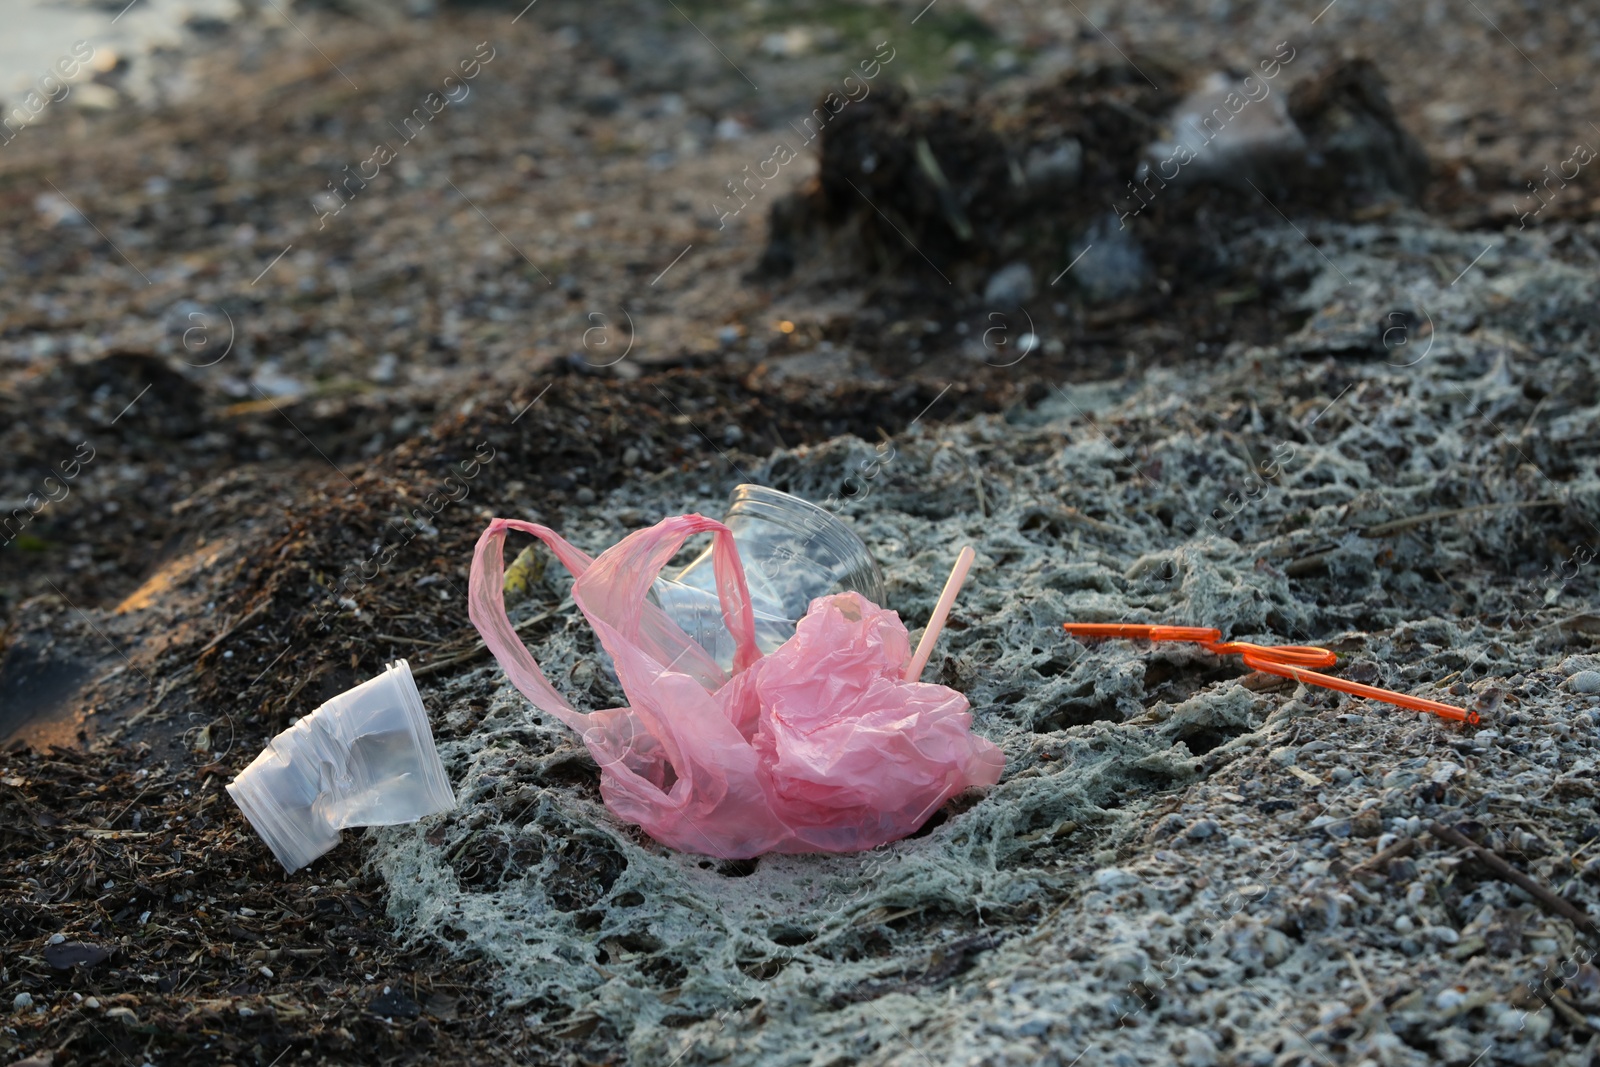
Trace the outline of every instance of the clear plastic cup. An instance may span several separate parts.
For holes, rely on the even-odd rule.
[[[453,808],[455,801],[433,741],[427,714],[406,660],[390,663],[384,673],[333,698],[271,740],[262,752],[226,789],[285,869],[293,872],[336,846],[344,828],[408,823]]]
[[[836,515],[797,497],[764,486],[741,484],[734,489],[724,521],[732,533],[743,564],[752,600],[757,645],[764,654],[775,650],[788,640],[815,597],[848,590],[858,592],[875,604],[883,604],[884,584],[881,570],[864,543]],[[712,550],[708,549],[671,578],[659,578],[651,591],[663,610],[726,670],[733,662],[734,644],[723,619],[715,581]]]

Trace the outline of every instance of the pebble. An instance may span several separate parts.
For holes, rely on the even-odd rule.
[[[1586,670],[1572,675],[1566,680],[1565,685],[1568,690],[1575,693],[1586,695],[1600,694],[1600,671]]]
[[[1183,1051],[1182,1062],[1186,1067],[1212,1067],[1218,1062],[1219,1054],[1217,1046],[1206,1033],[1198,1029],[1190,1028],[1180,1042]]]
[[[1194,840],[1204,840],[1214,835],[1219,828],[1217,823],[1209,819],[1201,819],[1188,828],[1186,832],[1187,837]]]
[[[636,447],[630,446],[624,450],[622,457],[622,464],[626,467],[632,467],[638,464],[641,458],[641,453]]]
[[[397,356],[391,352],[380,354],[369,374],[370,378],[378,384],[391,384],[395,381],[398,363]]]
[[[24,992],[16,994],[13,1000],[13,1009],[20,1012],[32,1006],[33,1000],[30,994]]]
[[[91,1010],[98,1010],[101,1006],[98,998],[91,996],[84,1001],[84,1007]]]
[[[1457,931],[1448,927],[1430,927],[1425,929],[1424,933],[1442,945],[1456,945],[1460,940],[1460,936]]]
[[[1068,186],[1077,184],[1082,172],[1083,149],[1079,141],[1070,138],[1047,148],[1043,146],[1034,148],[1028,153],[1023,168],[1025,178],[1030,185],[1041,186],[1059,185]]]
[[[996,272],[989,279],[985,288],[983,298],[986,304],[997,305],[1007,308],[1024,303],[1036,294],[1036,285],[1031,267],[1026,262],[1016,262],[1007,265]]]
[[[1442,1011],[1450,1011],[1460,1006],[1467,999],[1464,993],[1452,988],[1440,992],[1435,999],[1435,1006]]]
[[[596,493],[587,486],[578,488],[575,494],[576,501],[581,505],[591,505],[595,503],[597,499]]]
[[[1154,838],[1166,837],[1185,830],[1186,824],[1182,817],[1174,813],[1169,813],[1158,821],[1152,828],[1150,835]]]
[[[50,936],[48,940],[48,944],[55,945],[63,943],[66,939],[64,935],[59,933],[57,933]]]
[[[1124,888],[1138,884],[1140,880],[1139,876],[1122,868],[1108,867],[1095,872],[1094,881],[1098,889],[1115,889]]]
[[[274,976],[274,972],[267,966],[264,965],[259,968],[259,973],[264,977],[271,980]]]
[[[1071,272],[1070,279],[1094,302],[1108,302],[1126,299],[1146,288],[1153,278],[1148,257],[1130,228],[1124,228],[1114,213],[1097,220],[1077,243],[1068,250],[1065,258],[1069,263],[1081,255]]]
[[[1147,147],[1145,165],[1163,167],[1163,160],[1184,160],[1184,164],[1172,176],[1174,180],[1211,179],[1259,174],[1286,154],[1304,153],[1304,139],[1278,97],[1268,102],[1267,98],[1234,112],[1231,107],[1222,114],[1232,113],[1234,119],[1213,132],[1203,122],[1215,123],[1213,112],[1238,93],[1238,80],[1221,72],[1214,72],[1198,83],[1171,113],[1165,125],[1172,131],[1172,142],[1159,141]]]

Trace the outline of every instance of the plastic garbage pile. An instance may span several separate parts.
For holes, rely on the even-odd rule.
[[[955,690],[907,677],[913,661],[907,630],[896,614],[845,584],[882,585],[864,546],[833,516],[784,494],[741,486],[726,524],[694,514],[668,518],[591,558],[543,525],[496,518],[477,543],[469,587],[470,618],[513,683],[535,706],[577,730],[602,769],[601,792],[610,810],[670,847],[725,858],[746,858],[769,852],[843,852],[870,848],[912,833],[951,795],[998,781],[1004,760],[996,745],[972,734],[967,699]],[[503,543],[513,529],[537,537],[576,576],[572,596],[609,654],[631,705],[586,713],[573,708],[551,685],[512,627],[503,605]],[[712,548],[668,583],[657,576],[688,537],[710,532]]]
[[[772,852],[843,852],[867,849],[911,834],[950,796],[998,781],[1005,761],[996,745],[972,733],[968,702],[961,693],[919,678],[974,557],[964,548],[914,653],[899,615],[882,607],[883,577],[866,546],[837,517],[800,499],[762,486],[737,486],[723,523],[695,514],[670,517],[591,558],[544,525],[495,518],[479,539],[471,566],[468,616],[511,681],[539,709],[576,730],[601,767],[601,795],[615,816],[684,851],[732,859]],[[258,833],[291,873],[333,847],[344,828],[412,822],[455,804],[410,669],[402,659],[381,675],[329,701],[280,735],[227,789]],[[506,614],[504,546],[513,530],[537,537],[574,576],[572,598],[600,638],[631,704],[581,712],[551,686]],[[1064,629],[1081,639],[1125,638],[1196,642],[1217,655],[1237,653],[1254,669],[1471,724],[1477,712],[1320,673],[1338,658],[1322,647],[1223,642],[1217,628],[1068,622]],[[690,536],[710,533],[712,545],[670,578],[660,574]]]
[[[762,486],[738,486],[723,523],[698,515],[671,516],[591,558],[545,526],[496,518],[480,538],[472,564],[468,614],[504,671],[533,705],[577,730],[602,769],[602,795],[613,813],[671,847],[722,858],[746,858],[768,852],[842,852],[869,848],[911,834],[951,795],[997,782],[1005,760],[996,745],[972,734],[967,699],[957,691],[919,679],[973,556],[965,549],[915,653],[899,615],[882,607],[883,576],[865,545],[836,517],[804,501]],[[280,735],[227,789],[257,832],[291,873],[335,846],[343,828],[412,822],[455,804],[409,667],[401,660],[380,676],[327,702]],[[550,684],[510,623],[504,607],[504,542],[512,530],[538,537],[574,576],[573,598],[610,655],[630,705],[588,712],[573,708]],[[669,578],[660,573],[689,536],[710,533],[712,546]]]

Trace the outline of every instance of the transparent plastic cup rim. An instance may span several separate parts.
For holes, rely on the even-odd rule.
[[[816,537],[817,546],[836,556],[840,563],[858,566],[875,573],[877,564],[864,542],[837,516],[808,500],[765,486],[746,483],[736,486],[730,498],[728,519],[752,518],[793,530],[799,530]],[[795,561],[815,567],[820,562],[803,556]]]

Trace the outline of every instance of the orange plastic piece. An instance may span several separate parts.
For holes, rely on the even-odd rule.
[[[1333,666],[1337,658],[1332,651],[1320,647],[1291,645],[1266,646],[1248,642],[1220,642],[1221,631],[1213,628],[1130,624],[1064,623],[1064,630],[1081,638],[1140,638],[1152,641],[1184,641],[1197,643],[1216,654],[1239,654],[1246,665],[1257,670],[1413,710],[1432,713],[1450,720],[1477,724],[1481,719],[1476,712],[1406,694],[1341,679],[1305,668]]]

